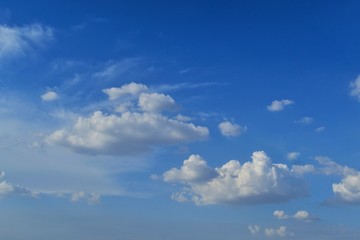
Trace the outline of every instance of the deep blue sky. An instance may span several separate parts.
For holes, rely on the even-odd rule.
[[[182,239],[357,239],[359,234],[358,211],[360,200],[359,126],[360,118],[360,27],[358,15],[360,3],[356,1],[108,1],[4,1],[0,4],[0,139],[0,215],[0,235],[7,239],[99,239],[103,240]]]

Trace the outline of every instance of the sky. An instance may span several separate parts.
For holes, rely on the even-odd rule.
[[[275,239],[306,240],[358,239],[360,226],[358,215],[360,203],[360,42],[359,1],[351,1],[88,1],[2,0],[0,7],[0,237],[10,240],[80,239],[97,240],[160,240],[201,239],[252,240]]]

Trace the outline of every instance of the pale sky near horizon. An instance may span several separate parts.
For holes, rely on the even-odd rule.
[[[9,240],[81,239],[96,240],[153,240],[208,239],[245,240],[282,239],[305,240],[357,239],[360,234],[358,216],[360,201],[360,28],[358,15],[360,3],[356,1],[108,1],[4,1],[0,3],[0,222],[0,237]]]

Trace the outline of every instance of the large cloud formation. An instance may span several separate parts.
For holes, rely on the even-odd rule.
[[[207,166],[206,162],[196,155],[192,155],[188,160],[184,161],[184,165],[179,169],[171,169],[163,174],[163,180],[167,182],[179,182],[185,185],[185,189],[172,195],[174,199],[180,201],[192,201],[196,204],[200,205],[213,204],[254,204],[284,202],[288,201],[292,199],[307,196],[307,190],[306,185],[303,180],[302,175],[290,169],[284,164],[273,164],[268,156],[263,151],[253,152],[252,160],[241,165],[239,161],[231,160],[222,166],[211,171]]]
[[[114,100],[127,94],[134,95],[140,95],[132,101],[137,101],[139,108],[135,109],[125,109],[125,111],[110,113],[107,114],[101,111],[96,111],[89,117],[80,116],[76,121],[72,127],[58,130],[53,133],[47,138],[48,142],[53,143],[67,147],[77,152],[89,154],[124,155],[131,155],[145,152],[150,150],[159,146],[170,145],[206,139],[209,134],[208,128],[181,121],[178,119],[167,116],[160,112],[174,109],[176,105],[175,101],[169,96],[157,93],[141,93],[141,91],[146,91],[147,87],[141,84],[131,83],[116,89],[112,88],[104,92],[108,94],[110,99]],[[118,104],[124,104],[116,102]]]

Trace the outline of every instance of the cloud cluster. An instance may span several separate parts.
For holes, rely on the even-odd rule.
[[[286,226],[281,226],[277,228],[265,228],[263,232],[264,236],[272,238],[273,237],[284,237],[293,235],[293,233],[289,233],[287,230]],[[261,233],[261,228],[259,225],[255,225],[253,226],[249,225],[248,228],[250,232],[252,235],[256,235]]]
[[[185,185],[182,191],[173,194],[173,199],[183,202],[186,201],[192,201],[196,204],[200,205],[211,204],[252,204],[269,203],[284,202],[307,195],[307,188],[301,176],[283,164],[273,164],[268,156],[263,151],[253,152],[252,160],[241,165],[239,161],[231,160],[222,166],[211,171],[207,166],[206,162],[197,155],[192,155],[188,160],[184,161],[183,166],[179,169],[174,168],[168,171],[163,174],[163,180],[169,182],[179,182]],[[199,170],[199,175],[195,173]]]
[[[28,188],[17,185],[12,184],[4,180],[5,174],[2,170],[0,173],[0,197],[1,197],[12,194],[16,194],[35,197],[39,194],[38,193],[29,189]]]
[[[290,105],[295,103],[294,102],[294,101],[286,99],[284,100],[275,100],[268,106],[267,107],[268,110],[273,112],[278,111],[282,111],[285,107]]]
[[[15,27],[4,25],[0,25],[0,59],[9,58],[26,54],[30,50],[35,47],[39,47],[46,41],[52,39],[53,35],[53,32],[51,28],[43,26],[39,24],[34,24],[21,27],[13,26]]]
[[[290,216],[286,214],[283,210],[275,210],[273,214],[273,216],[277,218],[278,219],[295,219],[301,221],[310,222],[318,219],[319,218],[314,215],[310,214],[308,211],[302,210],[297,211],[294,215]]]
[[[229,121],[222,121],[218,126],[220,131],[223,136],[230,137],[234,137],[238,136],[247,130],[247,128],[246,127],[242,127],[237,124],[233,123],[232,123]]]
[[[358,78],[351,82],[350,85],[350,95],[356,98],[360,101],[360,76],[358,76]]]
[[[131,110],[132,102],[121,103],[121,109],[117,109],[117,112],[111,113],[105,113],[101,111],[95,111],[91,116],[87,117],[79,116],[72,127],[58,130],[52,133],[47,139],[48,142],[70,148],[74,151],[87,154],[124,155],[130,155],[142,153],[153,149],[160,146],[170,145],[206,139],[209,134],[208,128],[201,126],[197,126],[191,123],[184,122],[176,118],[171,118],[161,112],[173,109],[176,105],[175,101],[169,96],[157,93],[142,93],[147,89],[146,85],[131,83],[118,88],[105,89],[104,92],[113,100],[117,99],[125,95],[140,95],[132,101],[137,101],[139,109]]]

